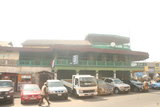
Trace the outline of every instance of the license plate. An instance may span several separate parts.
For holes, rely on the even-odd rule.
[[[58,96],[62,96],[62,94],[58,94]]]
[[[33,97],[29,99],[33,100],[35,99],[37,99]]]
[[[0,99],[4,99],[4,97],[0,97]]]

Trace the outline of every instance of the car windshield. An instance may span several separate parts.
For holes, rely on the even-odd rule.
[[[132,83],[138,85],[143,85],[142,82],[135,80],[131,80]]]
[[[48,82],[48,87],[63,87],[63,86],[62,82]]]
[[[5,81],[0,81],[0,87],[12,87],[13,86],[12,83],[13,82]]]
[[[24,85],[23,88],[24,91],[40,91],[40,89],[38,85]]]
[[[124,83],[119,79],[115,79],[113,80],[115,84],[119,84]]]
[[[97,83],[95,78],[93,77],[82,77],[78,80],[80,80],[80,86],[82,87],[95,86],[96,86]]]

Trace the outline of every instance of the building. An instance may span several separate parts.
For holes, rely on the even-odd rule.
[[[74,74],[90,74],[99,77],[99,78],[104,77],[117,77],[121,79],[127,79],[131,77],[133,72],[140,72],[144,71],[144,64],[142,63],[137,64],[133,64],[133,61],[139,61],[147,59],[149,57],[148,53],[142,52],[132,51],[129,46],[130,40],[128,37],[124,37],[115,35],[91,34],[88,34],[90,35],[86,36],[85,40],[28,40],[23,43],[23,47],[28,48],[30,48],[51,49],[50,53],[47,54],[48,58],[44,59],[54,63],[51,71],[55,73],[55,77],[59,79],[72,78],[70,77]]]
[[[131,78],[135,72],[143,72],[145,64],[143,63],[138,63],[135,61],[142,61],[148,58],[149,56],[147,52],[132,51],[130,47],[130,40],[128,37],[124,37],[116,35],[94,34],[90,34],[86,36],[85,40],[27,40],[22,43],[23,47],[0,47],[0,69],[1,75],[7,72],[14,73],[19,76],[17,76],[17,82],[20,75],[28,78],[28,76],[23,76],[24,75],[33,74],[39,72],[49,72],[53,73],[53,77],[59,79],[66,79],[70,78],[75,74],[88,74],[98,77],[96,78],[111,77],[116,77],[125,80]],[[48,77],[42,78],[43,80],[48,79]],[[39,73],[42,74],[44,73]]]

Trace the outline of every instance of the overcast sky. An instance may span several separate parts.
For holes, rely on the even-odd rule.
[[[131,43],[131,49],[135,51],[141,51],[149,53],[150,57],[147,61],[160,61],[160,38],[159,40],[160,32],[160,4],[159,0],[42,0],[0,0],[0,41],[12,41],[15,46],[20,46],[22,42],[28,39],[53,39],[60,40],[58,39],[71,40],[84,40],[85,36],[90,33],[108,34],[112,34],[130,37]]]

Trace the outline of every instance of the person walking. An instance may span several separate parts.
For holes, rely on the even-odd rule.
[[[43,100],[44,98],[47,102],[49,107],[50,103],[48,99],[48,90],[47,92],[48,86],[47,84],[46,81],[42,87],[41,92],[41,98],[39,104],[40,107],[43,102]]]

